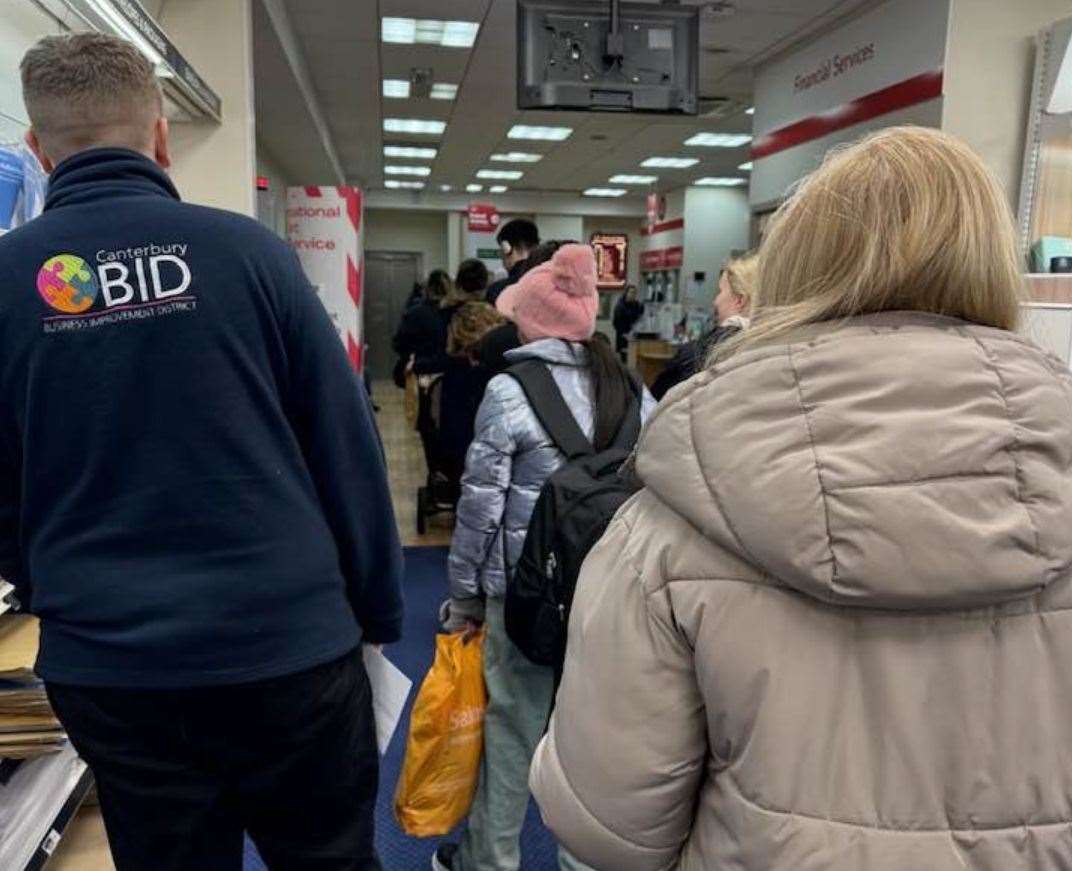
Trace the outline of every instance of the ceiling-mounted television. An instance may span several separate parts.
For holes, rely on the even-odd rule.
[[[518,0],[517,19],[518,75],[518,108],[537,109],[697,114],[699,67],[699,9],[695,7],[623,3],[618,0]]]

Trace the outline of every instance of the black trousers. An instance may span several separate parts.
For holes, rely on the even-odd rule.
[[[48,695],[74,746],[94,773],[111,848],[118,871],[241,871],[244,831],[248,832],[272,871],[380,871],[372,839],[379,764],[369,682],[358,650],[343,658],[305,672],[257,683],[207,689],[174,690],[135,690],[75,687],[48,684]]]

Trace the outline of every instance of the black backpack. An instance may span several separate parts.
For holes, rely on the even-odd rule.
[[[618,509],[636,492],[637,486],[619,474],[621,466],[634,449],[641,430],[641,390],[632,379],[631,404],[611,447],[597,453],[581,430],[565,402],[546,364],[532,359],[509,368],[507,373],[518,381],[540,423],[568,461],[544,483],[531,518],[520,558],[507,584],[504,606],[506,633],[527,658],[536,664],[554,667],[559,675],[564,658],[569,614],[583,560],[603,534]]]

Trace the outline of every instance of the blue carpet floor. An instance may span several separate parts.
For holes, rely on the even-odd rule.
[[[438,606],[446,596],[447,548],[406,548],[406,622],[403,642],[388,649],[387,656],[414,681],[414,696],[433,660]],[[409,837],[400,830],[393,816],[393,795],[401,768],[408,728],[409,712],[408,706],[403,720],[382,762],[380,788],[377,806],[377,843],[384,871],[423,871],[430,868],[431,856],[439,840],[423,840]],[[522,871],[552,871],[557,868],[556,845],[540,821],[535,805],[531,805],[522,835]],[[247,843],[245,871],[266,871],[253,846]],[[457,832],[451,838],[457,840]]]

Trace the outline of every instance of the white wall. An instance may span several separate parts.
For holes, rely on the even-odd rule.
[[[749,249],[751,215],[748,196],[743,188],[715,188],[689,187],[685,194],[685,248],[682,275],[683,291],[696,272],[706,272],[705,285],[708,299],[713,299],[720,269],[731,254]]]
[[[365,214],[366,230],[365,249],[371,251],[417,252],[423,255],[422,269],[425,275],[435,268],[448,268],[451,262],[448,252],[448,212],[438,212],[369,208]]]
[[[286,214],[287,188],[298,183],[295,179],[289,178],[276,159],[258,142],[256,150],[256,174],[268,179],[270,188],[266,191],[257,190],[257,216],[260,221],[270,227],[282,237],[286,238]]]
[[[158,22],[195,69],[222,98],[222,123],[206,121],[172,125],[174,164],[171,173],[185,201],[221,207],[251,215],[256,215],[256,153],[254,127],[251,0],[185,0],[163,4]]]
[[[584,228],[585,218],[580,215],[569,215],[547,214],[538,213],[533,217],[540,231],[540,238],[544,240],[567,240],[584,241]]]
[[[29,126],[22,100],[22,94],[19,76],[19,64],[24,53],[41,37],[63,31],[55,21],[28,0],[7,0],[0,15],[0,142],[19,139]]]
[[[1014,207],[1018,198],[1035,50],[1034,39],[1037,32],[1059,19],[1072,15],[1072,2],[1063,0],[953,0],[945,66],[945,95],[942,128],[963,138],[980,153],[1002,182]]]

